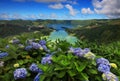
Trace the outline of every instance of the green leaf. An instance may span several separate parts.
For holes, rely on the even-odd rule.
[[[67,71],[70,76],[72,77],[76,75],[76,72],[74,70],[70,70],[68,71]]]
[[[86,73],[80,73],[82,77],[86,80],[88,80],[89,77],[88,76]]]
[[[91,74],[98,74],[98,71],[97,71],[93,69],[89,69],[88,72]]]
[[[74,66],[75,65],[78,72],[81,72],[86,68],[87,64],[88,63],[81,63],[79,66],[78,63],[74,62]]]
[[[58,79],[59,78],[63,78],[65,76],[66,72],[67,71],[62,71],[58,73],[57,74]]]
[[[47,78],[43,75],[40,75],[40,81],[44,81],[44,79]]]

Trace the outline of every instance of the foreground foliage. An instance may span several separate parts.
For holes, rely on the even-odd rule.
[[[0,39],[0,81],[16,81],[14,80],[21,81],[101,81],[105,80],[110,81],[118,81],[118,78],[120,78],[120,71],[119,67],[120,67],[119,61],[120,55],[120,42],[117,42],[109,44],[104,44],[90,43],[86,41],[81,41],[75,42],[77,43],[73,45],[65,41],[56,40],[55,42],[47,41],[47,36],[41,36],[38,31],[33,33],[29,34],[22,34],[18,36],[14,37],[4,38],[6,39]],[[108,77],[112,77],[113,78],[108,78]]]

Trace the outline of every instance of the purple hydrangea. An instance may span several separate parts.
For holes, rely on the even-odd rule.
[[[70,47],[70,51],[76,55],[77,56],[83,57],[84,55],[85,54],[89,52],[90,52],[89,48],[82,49],[80,48],[74,48]]]
[[[21,41],[18,39],[13,39],[12,42],[13,44],[17,44]]]
[[[91,51],[90,50],[89,48],[84,48],[83,51],[84,54],[86,54]]]
[[[37,74],[40,70],[36,64],[34,63],[33,62],[29,68],[32,72],[37,72]]]
[[[98,58],[100,59],[97,59],[96,63],[98,64],[102,64],[109,65],[109,61],[107,59],[103,58]]]
[[[103,72],[109,72],[110,70],[110,66],[109,65],[101,64],[98,66],[98,71],[105,73]]]
[[[1,52],[0,54],[0,58],[3,58],[9,55],[8,54],[7,52]]]
[[[43,64],[47,64],[45,63],[51,64],[52,62],[51,63],[52,55],[48,54],[46,56],[42,58],[41,63]]]
[[[26,46],[25,49],[26,51],[30,51],[32,48],[32,46],[30,45],[28,46]]]
[[[38,43],[32,42],[32,44],[31,44],[34,49],[40,49],[41,45]]]
[[[40,39],[39,44],[43,46],[44,45],[46,45],[46,41],[45,40],[41,40]]]
[[[5,48],[7,49],[11,46],[8,45],[7,44]]]
[[[42,47],[46,52],[48,50],[46,46],[44,45],[42,45]]]
[[[18,68],[20,69],[16,69],[14,72],[14,79],[16,80],[17,79],[21,79],[26,77],[27,75],[27,70],[24,68]]]
[[[114,74],[110,72],[105,72],[104,75],[105,75],[104,79],[108,81],[119,81],[118,77]]]

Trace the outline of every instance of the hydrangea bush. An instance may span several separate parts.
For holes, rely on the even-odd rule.
[[[113,60],[113,62],[108,56],[110,60],[106,59],[108,57],[105,57],[101,55],[94,50],[93,50],[92,46],[88,48],[88,47],[84,46],[87,44],[82,45],[79,41],[74,45],[71,44],[65,41],[60,41],[58,40],[54,42],[48,41],[46,40],[46,36],[39,37],[39,35],[35,34],[34,36],[30,35],[30,37],[27,35],[19,36],[8,39],[8,41],[4,43],[3,47],[0,50],[0,81],[104,81],[102,80],[109,81],[119,81],[120,73],[119,74],[120,69],[118,69],[119,65],[114,63],[115,62],[117,62]],[[110,63],[111,61],[112,61],[112,63]]]

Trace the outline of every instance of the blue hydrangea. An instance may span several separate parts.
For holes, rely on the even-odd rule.
[[[103,80],[110,81],[119,81],[118,77],[114,74],[110,72],[106,72],[102,74],[106,75],[103,77]]]
[[[26,51],[30,51],[32,48],[32,46],[30,45],[28,46],[26,46],[25,49]]]
[[[48,54],[46,56],[42,58],[41,63],[43,64],[47,64],[45,63],[51,64],[52,62],[51,63],[52,55]]]
[[[7,45],[6,45],[5,49],[6,47],[7,49],[11,46]]]
[[[90,49],[88,48],[84,48],[83,51],[84,54],[88,53],[89,51],[90,53]]]
[[[39,66],[34,63],[32,63],[30,67],[29,66],[30,71],[35,72],[39,72],[41,70],[37,67]]]
[[[17,44],[21,42],[20,41],[19,39],[13,39],[12,42],[13,44]]]
[[[38,43],[32,42],[32,44],[31,44],[34,49],[40,49],[41,45]]]
[[[41,40],[40,39],[39,44],[43,46],[44,45],[46,45],[46,41],[45,40]]]
[[[44,45],[42,45],[42,47],[46,52],[48,50],[46,46]]]
[[[20,69],[16,69],[14,72],[14,79],[16,80],[17,79],[21,79],[26,77],[27,75],[27,70],[24,68],[18,68]]]
[[[71,52],[77,56],[82,57],[87,53],[90,52],[89,48],[82,49],[80,48],[73,48],[71,47],[69,48],[70,52]]]
[[[100,59],[97,59],[96,63],[98,64],[102,64],[109,65],[109,61],[107,59],[103,58],[98,58]]]
[[[109,72],[110,70],[110,66],[109,65],[101,64],[98,66],[98,71],[105,73],[103,72]]]
[[[19,44],[17,45],[21,48],[24,48],[24,45],[23,44]]]
[[[3,58],[9,55],[8,54],[7,52],[1,52],[0,54],[0,58]]]
[[[42,73],[39,73],[35,76],[34,81],[40,81],[40,74]]]

